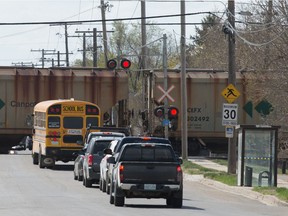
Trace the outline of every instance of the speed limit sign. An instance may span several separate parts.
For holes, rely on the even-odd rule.
[[[225,126],[233,125],[237,125],[237,116],[238,108],[238,104],[232,104],[224,103],[223,106],[222,125]]]

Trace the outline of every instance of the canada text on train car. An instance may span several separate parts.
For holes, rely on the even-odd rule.
[[[240,96],[240,92],[237,90],[233,84],[229,84],[222,92],[221,95],[225,98],[228,103],[232,103]]]

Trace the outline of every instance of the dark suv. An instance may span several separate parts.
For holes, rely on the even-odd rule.
[[[92,138],[90,142],[87,147],[84,158],[83,163],[83,185],[86,187],[91,187],[93,183],[99,183],[100,175],[100,163],[103,157],[104,157],[104,153],[103,150],[108,147],[111,141],[116,140],[122,138],[120,137],[101,137],[97,138]]]

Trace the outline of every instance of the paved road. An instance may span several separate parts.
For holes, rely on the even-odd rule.
[[[202,184],[197,181],[184,181],[184,201],[182,209],[177,209],[167,208],[163,199],[127,199],[125,207],[116,207],[109,204],[109,197],[100,191],[96,186],[92,188],[85,188],[80,182],[73,180],[72,163],[68,164],[57,164],[55,170],[47,169],[39,169],[38,166],[32,165],[32,159],[30,155],[17,154],[19,155],[0,155],[0,215],[11,216],[68,216],[77,216],[81,215],[90,216],[100,215],[107,216],[113,215],[118,216],[148,216],[158,215],[173,216],[177,215],[190,216],[255,216],[265,215],[274,216],[282,216],[287,214],[288,207],[278,207],[265,205],[255,200],[251,200],[239,195],[224,192]]]

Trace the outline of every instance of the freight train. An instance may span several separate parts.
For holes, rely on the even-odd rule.
[[[38,68],[16,67],[0,67],[0,151],[5,154],[13,145],[18,145],[23,137],[32,135],[33,108],[36,103],[44,100],[73,98],[87,101],[97,104],[100,108],[103,115],[101,120],[105,125],[121,127],[132,127],[133,135],[142,135],[146,134],[164,137],[165,121],[156,117],[153,110],[162,105],[164,100],[160,101],[163,97],[164,75],[163,71],[150,71],[148,76],[143,76],[147,87],[143,90],[140,101],[136,101],[137,96],[129,94],[129,73],[121,70],[113,71],[105,69],[95,68]],[[213,152],[227,152],[227,146],[228,140],[225,136],[225,128],[222,124],[223,103],[228,103],[223,93],[228,85],[228,73],[205,70],[187,70],[187,115],[188,155],[198,155],[203,148]],[[247,109],[242,109],[250,102],[245,87],[245,76],[237,71],[235,88],[239,93],[233,103],[238,104],[238,124],[256,124],[260,122],[260,114],[251,115]],[[167,95],[169,95],[168,105],[176,107],[181,111],[181,89],[180,72],[176,70],[169,70],[167,78],[167,88],[171,89]],[[175,128],[168,131],[168,137],[177,151],[181,152],[181,113],[179,113]],[[137,126],[132,119],[137,117],[139,130],[133,128]]]
[[[7,153],[12,146],[18,145],[21,140],[26,136],[32,136],[33,115],[32,115],[34,105],[41,101],[56,99],[68,99],[73,98],[76,100],[81,100],[93,102],[101,107],[101,111],[107,119],[109,118],[110,108],[118,104],[120,111],[125,109],[125,101],[128,97],[128,79],[125,71],[110,71],[103,69],[63,68],[41,68],[15,67],[0,67],[0,153]],[[126,124],[121,114],[119,124]]]

